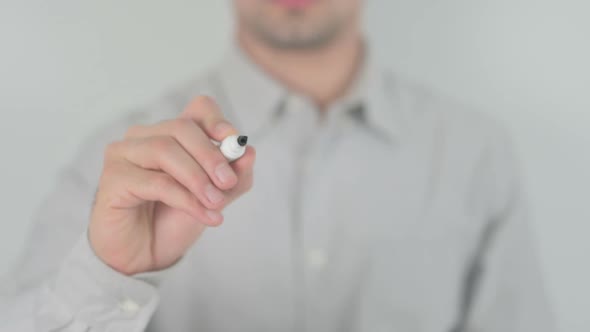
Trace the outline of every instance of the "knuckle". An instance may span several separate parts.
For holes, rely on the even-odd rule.
[[[197,97],[193,101],[196,106],[202,107],[206,109],[209,109],[213,107],[217,107],[217,103],[215,101],[211,96],[205,95],[201,95]]]
[[[190,104],[188,108],[189,112],[194,116],[202,118],[207,117],[212,114],[215,114],[219,108],[216,102],[212,97],[206,95],[202,95],[195,98]]]
[[[166,154],[172,151],[175,147],[176,143],[174,139],[170,137],[159,137],[151,140],[150,145],[150,147],[155,153],[160,154]]]
[[[110,142],[105,148],[104,151],[104,157],[105,161],[113,159],[118,153],[123,143],[120,141]]]
[[[154,176],[151,181],[151,185],[154,191],[159,193],[166,192],[170,190],[175,187],[175,183],[173,179],[169,176],[165,174],[162,175]]]
[[[172,129],[174,133],[184,132],[188,132],[194,130],[196,125],[195,124],[191,119],[181,118],[183,119],[179,119],[175,120],[172,126]]]
[[[105,178],[109,178],[113,177],[114,174],[116,174],[116,164],[114,163],[105,162],[102,173],[104,179]]]
[[[198,186],[204,187],[206,183],[206,177],[201,171],[197,170],[193,170],[189,173],[188,177],[190,182],[197,185]]]
[[[109,161],[105,161],[102,172],[101,181],[108,180],[108,181],[113,180],[119,178],[121,173],[123,173],[122,168],[122,164],[121,162]]]
[[[126,138],[132,137],[136,137],[137,136],[143,131],[145,127],[141,125],[133,125],[128,128],[125,135]]]

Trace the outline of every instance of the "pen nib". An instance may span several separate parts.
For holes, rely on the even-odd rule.
[[[238,144],[241,146],[245,146],[247,144],[248,140],[248,136],[239,136],[237,140]]]

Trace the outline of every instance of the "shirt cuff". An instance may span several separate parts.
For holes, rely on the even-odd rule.
[[[56,304],[67,311],[70,317],[70,322],[83,323],[89,326],[98,327],[110,326],[122,323],[129,324],[134,320],[136,324],[131,325],[147,325],[159,301],[157,287],[170,269],[159,271],[127,276],[111,268],[96,256],[88,240],[87,231],[76,244],[61,266],[54,283],[49,290]]]

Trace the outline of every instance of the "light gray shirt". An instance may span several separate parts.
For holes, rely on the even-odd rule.
[[[534,332],[553,331],[552,321],[527,223],[527,218],[512,149],[504,130],[492,120],[456,102],[437,95],[386,70],[369,58],[355,87],[342,100],[332,105],[323,118],[310,99],[287,90],[256,66],[237,48],[208,76],[175,89],[173,93],[134,112],[101,130],[82,145],[79,154],[60,176],[57,187],[38,212],[27,250],[16,273],[2,284],[11,291],[3,293],[0,309],[0,331],[128,331],[289,331]],[[224,112],[257,149],[254,189],[225,210],[225,223],[219,228],[209,229],[179,262],[167,270],[127,277],[109,268],[93,254],[85,232],[102,165],[103,148],[111,141],[120,139],[131,124],[150,124],[177,116],[190,99],[200,94],[214,95]]]

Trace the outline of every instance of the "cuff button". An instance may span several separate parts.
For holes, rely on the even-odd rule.
[[[129,313],[136,313],[140,308],[139,304],[132,300],[127,298],[119,302],[119,308],[123,311]]]

